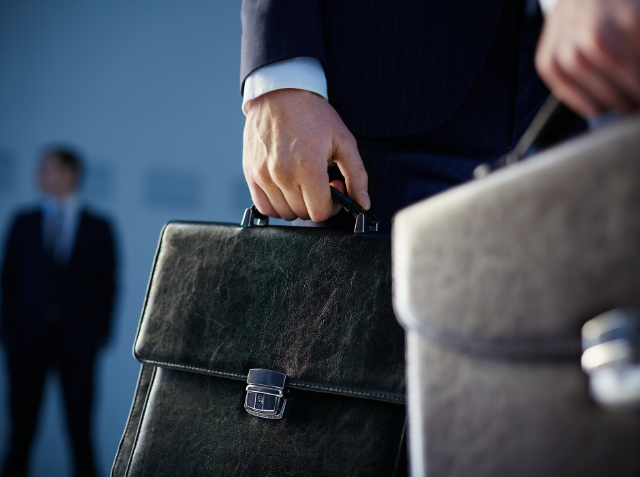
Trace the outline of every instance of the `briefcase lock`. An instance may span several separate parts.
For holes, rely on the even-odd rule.
[[[284,387],[286,378],[285,374],[264,369],[250,369],[247,379],[248,384],[246,388],[247,393],[244,406],[246,411],[250,414],[259,417],[269,419],[281,419],[285,410],[286,402]]]

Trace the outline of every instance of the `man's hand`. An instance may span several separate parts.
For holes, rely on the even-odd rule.
[[[371,206],[367,188],[368,178],[357,148],[356,141],[337,113],[324,98],[308,91],[293,89],[283,89],[270,92],[251,101],[247,114],[243,142],[243,168],[254,203],[261,213],[271,217],[292,220],[296,218],[318,222],[326,220],[340,211],[340,206],[331,201],[327,168],[330,161],[335,161],[345,178],[350,197],[366,209]],[[344,192],[344,185],[339,181],[334,181],[330,184]]]
[[[560,0],[551,13],[547,16],[536,54],[536,67],[539,74],[557,98],[583,116],[590,116],[611,110],[626,113],[640,109],[640,0]]]

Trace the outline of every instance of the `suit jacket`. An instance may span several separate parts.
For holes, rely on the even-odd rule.
[[[437,125],[455,109],[471,86],[489,50],[500,16],[503,0],[470,1],[466,0],[357,0],[252,0],[243,2],[242,14],[243,28],[241,82],[254,70],[267,64],[298,56],[312,56],[323,62],[327,74],[329,98],[353,134],[363,136],[394,136],[414,134]]]
[[[116,262],[113,235],[107,221],[81,209],[75,242],[67,264],[57,265],[43,249],[42,212],[38,209],[19,214],[16,218],[11,229],[6,247],[1,279],[2,295],[0,331],[0,338],[4,344],[19,344],[23,346],[38,346],[53,326],[61,330],[66,345],[74,346],[100,344],[106,341],[109,333],[115,290],[115,272]]]
[[[549,93],[534,71],[534,54],[543,20],[537,4],[518,0],[244,0],[242,10],[243,34],[242,42],[241,85],[252,71],[267,64],[297,56],[312,56],[322,61],[327,79],[329,100],[358,141],[359,150],[368,173],[372,210],[381,220],[382,229],[390,229],[392,214],[400,208],[470,179],[477,164],[498,159],[514,146]]]

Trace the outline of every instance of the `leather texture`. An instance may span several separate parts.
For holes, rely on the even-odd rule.
[[[580,369],[580,330],[585,321],[611,308],[640,304],[640,160],[640,116],[636,116],[549,150],[528,160],[403,210],[396,217],[393,230],[394,304],[398,318],[408,332],[408,366],[409,444],[413,475],[445,476],[542,475],[640,475],[640,413],[612,412],[597,407],[588,397],[587,378]]]
[[[388,234],[358,235],[342,231],[299,227],[267,227],[245,228],[231,225],[171,223],[164,230],[134,350],[135,356],[143,362],[246,381],[249,368],[261,368],[286,373],[288,387],[323,391],[404,403],[404,333],[395,320],[391,302],[390,243]]]
[[[136,434],[141,418],[149,388],[150,383],[155,371],[155,366],[142,364],[129,417],[116,456],[112,469],[112,476],[121,476],[125,474],[129,458],[131,454],[135,440]]]
[[[640,475],[640,413],[631,411],[605,411],[592,402],[588,394],[587,377],[576,360],[545,361],[503,360],[480,358],[455,351],[425,338],[418,331],[409,331],[407,337],[408,357],[407,364],[409,403],[409,441],[412,476],[447,477],[494,477],[498,476],[547,477],[630,477]],[[416,408],[421,416],[419,420],[415,414]]]
[[[233,225],[177,222],[168,224],[161,235],[133,354],[144,363],[138,390],[113,470],[112,476],[211,475],[406,475],[404,383],[404,332],[394,318],[391,301],[390,242],[389,234],[355,234],[344,231],[298,227],[241,227]],[[287,405],[282,420],[266,420],[248,414],[244,408],[247,373],[254,367],[286,373]],[[148,368],[155,369],[150,381]]]
[[[230,476],[261,475],[268,476],[307,475],[330,476],[393,476],[398,458],[403,452],[401,439],[405,419],[404,406],[377,401],[292,389],[287,396],[287,407],[283,419],[274,421],[255,417],[243,410],[245,383],[237,381],[158,367],[149,392],[148,399],[126,474],[130,476],[172,476],[183,475],[204,476],[219,475]]]

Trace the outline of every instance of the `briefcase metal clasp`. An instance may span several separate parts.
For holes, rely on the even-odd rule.
[[[250,414],[259,417],[269,419],[281,419],[284,413],[286,402],[284,387],[286,378],[285,374],[264,369],[250,369],[247,379],[248,384],[246,388],[247,393],[244,406],[246,411]]]

